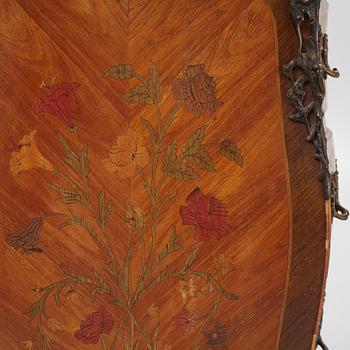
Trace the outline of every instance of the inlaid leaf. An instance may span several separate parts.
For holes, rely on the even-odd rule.
[[[175,142],[170,144],[164,157],[162,167],[162,171],[167,175],[178,180],[195,180],[199,178],[199,176],[189,164],[182,162],[178,161],[177,156],[177,146]]]
[[[226,290],[226,289],[223,288],[220,290],[223,295],[228,299],[234,301],[239,299],[239,297],[235,294],[231,292]]]
[[[150,95],[147,88],[145,86],[141,85],[137,85],[131,89],[125,94],[121,97],[126,100],[133,103],[137,103],[149,105],[150,104],[154,104],[153,99]]]
[[[172,172],[171,175],[178,180],[194,180],[199,179],[199,175],[194,171],[192,167],[185,163],[176,163]]]
[[[192,267],[193,263],[197,257],[198,248],[196,249],[195,249],[190,253],[185,262],[184,266],[182,270],[185,271],[186,271]]]
[[[76,173],[80,174],[80,158],[72,149],[69,145],[67,141],[64,137],[63,135],[59,135],[59,139],[64,148],[66,152],[66,156],[63,159],[64,162],[73,169]]]
[[[147,85],[148,91],[154,102],[155,103],[159,103],[162,101],[163,95],[161,79],[159,70],[158,70],[154,64],[152,64],[152,65],[149,72],[149,77]]]
[[[109,68],[105,73],[104,71],[103,77],[111,77],[119,80],[123,80],[132,78],[134,75],[134,70],[132,65],[128,64],[118,64]]]
[[[172,232],[170,237],[166,245],[162,250],[159,255],[158,259],[158,263],[165,259],[165,258],[173,253],[182,249],[183,249],[183,245],[179,242],[178,237],[176,231],[176,227],[174,226],[172,226]]]
[[[207,124],[194,132],[189,138],[186,142],[184,147],[182,151],[184,156],[186,160],[189,164],[198,166],[203,169],[207,170],[211,172],[216,171],[212,160],[208,152],[202,144],[204,139],[205,133],[205,129],[207,128]]]
[[[151,346],[152,344],[152,349],[157,349],[158,340],[157,340],[160,328],[160,324],[158,323],[155,328],[153,332]]]
[[[214,164],[212,159],[207,151],[203,147],[199,146],[197,147],[193,147],[185,157],[186,160],[189,164],[198,166],[201,168],[214,173],[215,169]]]
[[[73,190],[67,189],[62,188],[53,184],[48,183],[47,186],[50,189],[56,192],[60,195],[59,199],[64,203],[69,204],[83,204],[85,200],[82,195],[78,192]]]
[[[227,139],[220,143],[220,154],[230,160],[235,162],[237,164],[242,167],[244,162],[244,160],[240,150],[238,148],[235,143],[230,140]]]
[[[168,170],[171,169],[173,162],[174,164],[177,160],[177,146],[175,142],[169,144],[168,148],[163,160],[163,170],[166,174]]]
[[[54,299],[57,306],[58,307],[60,308],[61,306],[61,294],[63,289],[64,289],[66,285],[65,284],[61,285],[61,286],[57,288],[56,292],[54,294]]]
[[[79,192],[72,190],[66,189],[49,183],[45,185],[50,189],[56,192],[60,195],[60,199],[63,203],[70,204],[80,204],[84,203],[84,199]]]
[[[148,130],[151,143],[154,148],[155,142],[155,134],[154,129],[151,123],[146,119],[142,117],[141,116],[141,121],[147,130]]]
[[[63,146],[66,151],[68,157],[73,159],[78,160],[79,158],[77,154],[72,150],[67,141],[64,137],[64,136],[60,134],[59,137],[60,142]]]
[[[87,177],[88,175],[88,170],[89,172],[88,165],[88,146],[86,145],[84,145],[81,152],[80,157],[80,172],[83,177]]]
[[[200,128],[197,129],[189,138],[186,142],[183,152],[185,153],[185,151],[196,145],[202,145],[205,135],[205,131],[208,126],[209,125],[205,125]]]
[[[98,196],[99,208],[100,215],[104,210],[105,204],[105,189],[103,188],[100,192]]]
[[[39,312],[40,313],[43,307],[42,300],[39,300],[39,301],[35,303],[30,306],[29,310],[28,310],[24,313],[29,315],[31,320],[33,320],[36,316]]]

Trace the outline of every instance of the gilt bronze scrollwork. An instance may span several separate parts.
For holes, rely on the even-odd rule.
[[[289,63],[283,66],[283,74],[291,81],[293,85],[288,91],[288,98],[294,109],[294,114],[290,117],[293,121],[304,124],[308,131],[308,135],[307,140],[313,144],[315,148],[315,158],[321,162],[322,168],[320,179],[323,185],[323,195],[326,200],[330,199],[332,204],[333,216],[342,220],[346,220],[350,213],[343,207],[339,204],[338,187],[338,171],[332,172],[330,169],[330,164],[327,152],[327,139],[325,133],[323,104],[325,97],[325,81],[329,75],[335,78],[339,77],[339,73],[337,69],[331,69],[328,63],[328,40],[327,35],[322,32],[319,17],[321,0],[290,0],[290,11],[293,23],[299,42],[298,56]]]

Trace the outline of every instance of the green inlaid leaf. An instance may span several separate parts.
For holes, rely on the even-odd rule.
[[[88,175],[89,168],[88,167],[88,146],[86,145],[84,145],[81,152],[80,157],[80,170],[81,174],[83,177],[87,177]]]
[[[72,190],[62,188],[53,184],[48,183],[47,186],[50,189],[56,192],[60,195],[59,199],[64,203],[69,204],[84,204],[84,199],[82,195],[79,192]]]
[[[168,148],[163,160],[163,170],[166,174],[169,168],[170,169],[171,169],[173,162],[174,164],[177,160],[177,146],[175,142],[169,144]]]
[[[111,77],[119,80],[123,80],[132,78],[134,75],[134,70],[132,65],[128,64],[118,64],[109,68],[105,73],[104,71],[103,77]]]
[[[99,212],[102,213],[103,213],[105,205],[105,189],[103,188],[100,192],[98,196],[99,208]]]
[[[72,159],[77,160],[79,159],[78,155],[72,150],[67,141],[63,135],[59,134],[59,140],[60,142],[63,146],[66,151],[68,157]]]
[[[111,212],[113,205],[112,203],[107,204],[105,200],[105,190],[104,188],[99,192],[98,196],[99,210],[99,220],[101,224],[105,225],[108,217]]]
[[[239,299],[239,297],[235,294],[223,288],[221,288],[220,291],[227,299],[234,301]]]
[[[170,237],[169,240],[164,248],[163,248],[158,257],[158,263],[159,263],[165,259],[167,257],[173,253],[183,249],[183,245],[178,241],[178,237],[176,231],[176,227],[174,226],[172,226],[172,232]]]
[[[59,137],[60,142],[63,146],[66,152],[66,156],[63,159],[64,162],[73,169],[76,173],[80,174],[80,157],[72,150],[64,136],[60,134]]]
[[[199,175],[194,171],[192,167],[185,163],[176,163],[170,175],[171,176],[178,180],[194,180],[199,179]]]
[[[177,156],[177,146],[175,142],[168,146],[166,154],[164,155],[162,167],[162,171],[167,175],[178,180],[195,180],[199,178],[199,176],[189,164],[178,161]]]
[[[182,151],[184,156],[186,160],[189,164],[198,166],[201,168],[214,173],[215,169],[214,164],[208,152],[202,144],[204,139],[205,133],[205,129],[207,128],[207,124],[194,132],[189,138],[186,142],[184,147]]]
[[[197,258],[198,248],[196,248],[190,253],[186,260],[183,268],[182,271],[186,271],[191,268],[192,265],[196,258]]]
[[[160,74],[159,70],[158,70],[154,64],[152,64],[152,65],[149,72],[149,77],[147,85],[149,95],[151,96],[155,104],[156,103],[160,103],[162,100],[163,96],[163,92]]]
[[[204,125],[196,130],[189,138],[186,142],[183,152],[184,154],[186,151],[186,150],[190,149],[196,145],[197,145],[201,146],[204,140],[205,135],[205,131],[208,126],[209,125]]]
[[[63,290],[66,286],[67,285],[63,284],[61,286],[57,288],[56,292],[54,294],[54,299],[57,307],[61,308],[61,294]]]
[[[186,161],[190,164],[193,165],[199,166],[201,168],[211,172],[215,172],[216,171],[212,159],[207,151],[202,147],[193,147],[185,156]]]
[[[242,167],[244,162],[244,160],[240,150],[238,148],[235,143],[230,140],[226,139],[220,145],[220,154],[230,160],[235,162],[237,164]]]
[[[28,310],[24,313],[29,315],[31,320],[33,320],[36,316],[41,310],[43,306],[42,301],[43,300],[40,300],[30,306],[29,310]]]
[[[151,123],[146,119],[142,117],[141,116],[141,121],[147,130],[148,130],[150,138],[151,143],[154,148],[155,142],[155,134],[154,129]]]
[[[152,344],[152,349],[157,349],[158,339],[157,341],[160,328],[160,324],[158,323],[155,328],[153,332],[151,346]]]
[[[133,103],[137,103],[149,105],[154,103],[152,98],[149,93],[146,87],[142,85],[137,85],[131,89],[125,94],[121,97],[124,99],[128,101]]]

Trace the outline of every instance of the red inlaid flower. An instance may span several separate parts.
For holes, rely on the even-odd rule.
[[[113,327],[113,322],[111,313],[103,306],[100,306],[97,312],[94,312],[88,315],[86,319],[81,321],[80,329],[75,332],[74,335],[77,339],[85,344],[96,344],[99,342],[101,334],[109,334]]]
[[[69,127],[73,127],[72,112],[74,101],[75,92],[79,88],[80,84],[75,82],[71,83],[62,83],[56,84],[49,88],[47,90],[44,94],[39,97],[34,107],[34,113],[48,113],[57,116],[66,122]]]
[[[188,310],[186,307],[183,307],[182,311],[174,316],[173,315],[173,319],[175,322],[176,327],[183,332],[186,333],[190,332],[195,327],[196,315]]]
[[[206,241],[212,239],[220,239],[226,235],[231,231],[231,226],[225,222],[228,216],[228,212],[225,205],[214,197],[210,195],[206,195],[197,187],[186,199],[187,206],[180,206],[180,213],[183,225],[195,225],[195,234],[194,238],[200,241]]]

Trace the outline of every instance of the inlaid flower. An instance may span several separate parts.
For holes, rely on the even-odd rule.
[[[43,218],[38,217],[33,219],[29,222],[23,227],[13,232],[9,232],[5,233],[5,239],[6,243],[13,247],[16,250],[20,250],[24,254],[30,254],[38,252],[42,252],[42,250],[39,246],[39,238],[40,234],[43,224]]]
[[[197,318],[196,314],[195,314],[191,312],[185,307],[184,306],[180,313],[176,314],[173,318],[174,322],[175,322],[176,328],[185,333],[189,332],[195,328],[195,322]]]
[[[212,239],[216,239],[218,240],[227,235],[231,230],[231,226],[226,221],[228,214],[227,208],[222,202],[211,195],[206,195],[197,187],[186,199],[187,206],[180,206],[180,213],[183,225],[191,225],[195,226],[195,232],[194,239],[201,241],[206,241]]]
[[[49,317],[47,321],[47,325],[48,329],[52,331],[52,332],[63,331],[64,329],[64,324],[61,322],[57,320],[53,317]]]
[[[207,339],[206,348],[209,349],[224,350],[228,350],[229,348],[227,342],[228,344],[229,338],[229,329],[227,326],[221,325],[219,321],[215,321],[214,326],[211,330],[204,332],[203,332]]]
[[[151,318],[156,318],[160,316],[159,309],[159,307],[153,303],[147,308],[146,312],[147,316]]]
[[[214,264],[215,274],[219,275],[223,277],[227,274],[235,270],[235,266],[232,257],[228,256],[224,253],[218,256],[218,258],[214,258]]]
[[[35,138],[36,130],[33,130],[28,134],[23,137],[18,143],[19,149],[11,153],[10,166],[10,170],[13,176],[15,176],[27,170],[40,169],[51,171],[54,169],[52,165],[41,153],[38,148],[36,144]]]
[[[111,313],[103,306],[100,306],[97,311],[92,313],[86,317],[86,319],[81,321],[80,329],[75,332],[74,335],[78,340],[85,344],[96,344],[99,342],[101,334],[110,334],[113,327],[113,322]]]
[[[76,90],[80,87],[80,83],[73,82],[71,83],[62,83],[56,84],[51,87],[47,87],[47,89],[45,93],[39,97],[34,107],[34,112],[38,114],[41,113],[48,113],[56,116],[60,118],[71,128],[73,127],[72,111],[74,106],[74,99]]]
[[[118,137],[109,152],[108,158],[104,160],[104,164],[110,173],[117,173],[121,179],[126,179],[131,177],[135,175],[136,169],[137,167],[142,168],[148,164],[149,160],[149,156],[148,152],[146,148],[143,144],[143,139],[142,135],[141,135],[131,128],[129,128],[126,134]]]
[[[182,281],[179,281],[180,292],[183,299],[185,300],[188,298],[194,297],[196,296],[196,292],[197,286],[194,282],[194,281],[192,278],[187,281],[186,280]]]
[[[79,296],[79,295],[75,289],[76,288],[71,288],[73,289],[69,289],[66,294],[66,301],[69,302],[75,303],[78,300]]]
[[[145,215],[141,208],[135,207],[130,203],[128,202],[126,203],[127,209],[125,220],[125,222],[129,225],[131,232],[141,231],[146,227]]]
[[[223,104],[217,97],[216,85],[213,77],[212,77],[205,72],[205,67],[202,63],[196,65],[190,65],[186,67],[185,66],[183,78],[179,78],[173,77],[171,82],[173,94],[176,100],[184,101],[187,110],[196,117],[205,116],[210,116]]]

